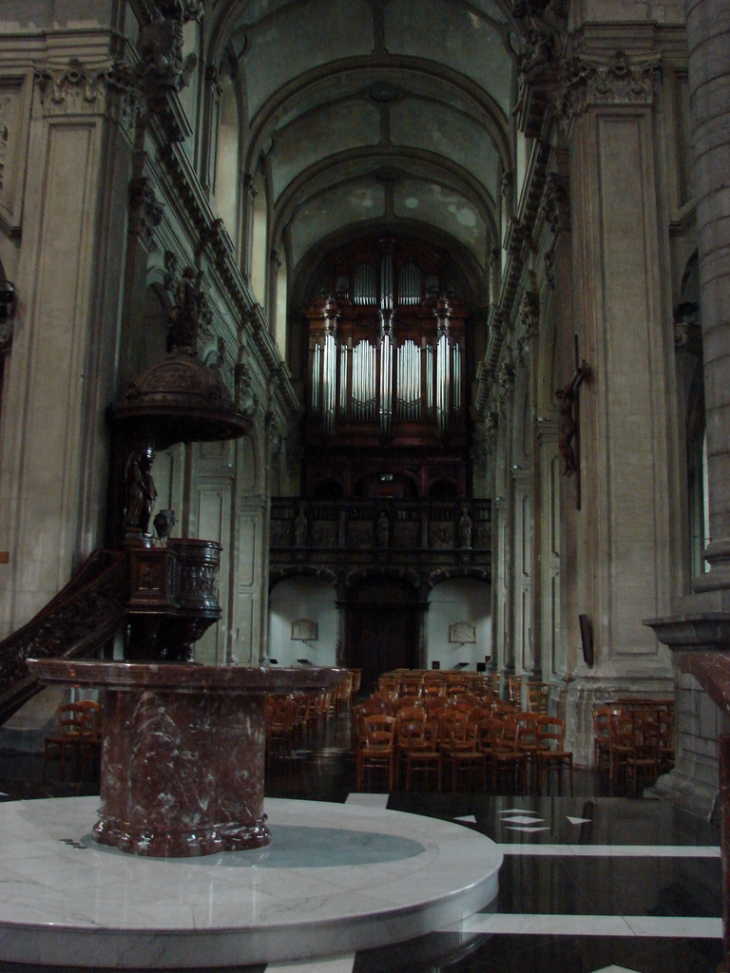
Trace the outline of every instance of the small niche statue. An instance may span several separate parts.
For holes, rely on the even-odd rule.
[[[198,313],[200,302],[200,296],[194,283],[197,272],[192,266],[187,266],[183,271],[176,290],[175,304],[170,313],[169,318],[167,344],[167,352],[180,351],[193,355],[197,353],[198,319]]]
[[[377,522],[377,536],[379,548],[387,548],[389,545],[390,521],[386,513],[383,509],[379,515]]]
[[[470,517],[466,506],[462,506],[461,511],[461,516],[458,523],[459,541],[460,548],[464,549],[468,549],[472,547],[472,541],[473,523]]]
[[[300,505],[298,514],[295,520],[295,547],[302,548],[306,546],[308,529],[308,523],[304,505]]]
[[[157,498],[157,493],[151,471],[154,455],[151,448],[139,451],[133,451],[127,461],[125,473],[125,504],[123,518],[123,524],[127,538],[140,534],[140,539],[151,539],[149,528],[151,517]]]

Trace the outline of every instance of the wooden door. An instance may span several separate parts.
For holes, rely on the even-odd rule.
[[[415,601],[415,593],[397,583],[389,582],[375,582],[362,589],[348,605],[347,644],[347,665],[362,669],[362,689],[368,691],[376,688],[379,674],[396,668],[413,668],[417,667],[418,651],[419,609]]]

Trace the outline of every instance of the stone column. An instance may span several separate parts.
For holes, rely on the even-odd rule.
[[[670,596],[670,531],[667,432],[669,428],[665,316],[661,290],[661,255],[659,250],[653,114],[659,58],[653,54],[627,56],[618,51],[612,56],[582,54],[563,66],[560,105],[569,128],[572,273],[575,329],[578,339],[578,357],[587,361],[593,375],[580,390],[580,452],[581,506],[576,512],[577,545],[575,571],[569,569],[564,581],[575,588],[577,614],[586,614],[593,626],[594,666],[580,662],[567,691],[566,708],[568,739],[578,765],[592,763],[592,711],[594,704],[626,695],[670,696],[674,684],[668,654],[641,620],[668,607]],[[576,506],[575,477],[563,477],[563,507]],[[561,362],[566,384],[575,370],[572,347]]]
[[[27,175],[19,268],[16,284],[23,327],[17,329],[4,377],[0,496],[0,548],[9,551],[11,561],[0,578],[0,635],[4,636],[30,619],[69,579],[82,560],[94,547],[103,545],[108,461],[104,411],[113,398],[131,153],[129,103],[115,64],[92,51],[88,64],[75,60],[62,67],[62,53],[52,66],[36,70],[27,151]]]
[[[694,150],[694,185],[699,256],[701,313],[703,337],[706,423],[708,452],[710,525],[711,542],[705,553],[712,570],[695,584],[695,591],[721,591],[716,608],[730,610],[730,183],[727,178],[730,167],[730,5],[710,0],[686,0],[691,118]]]

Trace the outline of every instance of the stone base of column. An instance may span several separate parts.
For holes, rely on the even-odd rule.
[[[653,786],[644,791],[644,797],[657,799],[669,802],[685,810],[709,820],[714,820],[719,810],[718,806],[719,784],[716,779],[714,784],[702,781],[695,776],[689,776],[676,769],[661,776]],[[714,775],[717,779],[717,765],[715,761]]]
[[[672,771],[660,778],[655,786],[645,793],[650,796],[666,800],[704,817],[710,816],[714,811],[719,791],[717,740],[724,723],[722,714],[692,675],[682,671],[681,659],[686,653],[730,651],[730,612],[694,610],[674,616],[652,619],[644,622],[655,631],[658,638],[672,650],[675,674],[676,736],[675,743],[676,765]]]
[[[593,712],[595,707],[610,704],[622,698],[672,698],[674,694],[674,681],[669,672],[665,675],[653,669],[644,672],[636,671],[628,675],[616,675],[608,671],[594,671],[580,667],[560,695],[564,711],[557,714],[566,719],[566,747],[572,750],[575,767],[592,768],[594,759],[594,737]]]

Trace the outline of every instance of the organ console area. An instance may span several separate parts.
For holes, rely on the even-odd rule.
[[[426,496],[434,483],[443,481],[450,496],[464,495],[464,476],[450,460],[463,457],[466,441],[467,310],[454,291],[443,286],[448,275],[448,255],[419,243],[386,236],[332,252],[327,263],[329,277],[324,296],[315,300],[305,313],[308,322],[307,435],[310,457],[306,478],[312,491],[325,472],[343,488],[343,495],[374,495],[361,481],[378,470],[386,477],[380,484],[400,482],[407,496]],[[336,443],[341,460],[321,453]],[[383,495],[382,485],[375,495]]]

